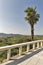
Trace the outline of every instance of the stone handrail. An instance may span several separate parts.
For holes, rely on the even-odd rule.
[[[39,42],[41,46],[40,47],[43,47],[43,40],[39,40],[35,41],[28,42],[17,44],[11,45],[0,47],[0,51],[7,50],[7,60],[9,60],[11,55],[11,49],[14,48],[18,47],[19,49],[19,55],[21,55],[22,51],[22,46],[25,46],[26,44],[27,48],[27,52],[29,52],[30,48],[29,50],[29,46],[31,43],[33,47],[32,48],[34,51],[36,42],[37,44],[37,50],[39,48]]]

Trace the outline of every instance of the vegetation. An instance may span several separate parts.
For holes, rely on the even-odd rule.
[[[27,42],[31,41],[31,36],[13,36],[9,37],[0,37],[0,47],[3,46],[9,45],[22,43],[23,42]],[[34,36],[34,40],[36,40],[43,39],[43,36]]]
[[[31,7],[28,7],[25,11],[26,13],[26,15],[25,19],[27,20],[31,27],[31,35],[33,41],[34,39],[34,24],[36,24],[39,19],[40,16],[39,15],[36,10],[36,6],[35,8]]]
[[[31,37],[29,36],[30,37],[26,36],[13,36],[9,37],[1,37],[0,40],[0,46],[4,46],[9,45],[21,43],[23,42],[27,42],[31,40]]]

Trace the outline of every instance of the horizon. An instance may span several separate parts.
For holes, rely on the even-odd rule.
[[[17,35],[13,33],[0,33],[1,34],[12,34]],[[18,35],[25,35],[27,34],[16,34]],[[30,36],[32,35],[28,35],[26,36]],[[37,34],[36,36],[38,36]],[[34,36],[35,36],[35,35],[34,34]],[[39,36],[40,36],[40,35],[39,34]],[[43,36],[43,35],[42,34],[42,36]]]
[[[28,25],[27,20],[26,22],[24,18],[26,13],[23,11],[25,11],[27,7],[35,7],[36,5],[37,9],[36,8],[37,11],[40,15],[39,21],[38,21],[36,25],[35,23],[35,26],[34,31],[35,35],[43,35],[43,13],[42,15],[43,11],[43,6],[42,8],[43,4],[43,1],[42,0],[38,1],[40,0],[36,1],[38,0],[32,0],[34,1],[30,0],[28,1],[24,0],[26,1],[22,0],[24,1],[18,0],[19,1],[15,0],[0,0],[0,33],[13,34],[18,34],[27,35],[31,35],[31,28],[29,24]]]

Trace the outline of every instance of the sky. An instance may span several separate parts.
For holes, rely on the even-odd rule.
[[[0,33],[9,33],[7,34],[11,33],[16,34],[31,35],[31,28],[29,24],[28,24],[26,20],[25,22],[25,18],[24,18],[26,14],[24,11],[28,8],[26,7],[37,7],[37,13],[41,14],[40,15],[40,18],[38,22],[37,21],[37,25],[36,23],[34,29],[34,34],[37,35],[43,35],[43,0],[0,0]]]

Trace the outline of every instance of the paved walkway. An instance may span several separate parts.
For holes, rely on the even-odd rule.
[[[29,54],[27,54],[17,58],[15,61],[13,58],[13,61],[5,65],[43,65],[43,48],[41,49],[39,49],[34,51]]]

